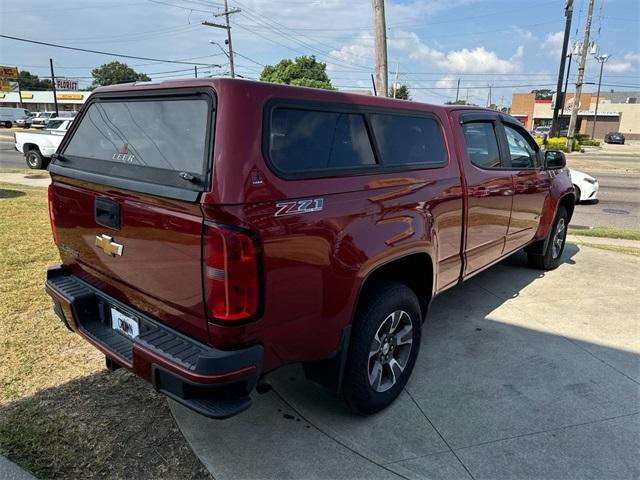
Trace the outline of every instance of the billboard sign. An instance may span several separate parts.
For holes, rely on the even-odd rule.
[[[15,92],[19,91],[19,87],[18,82],[14,81],[6,80],[2,79],[1,81],[0,79],[0,91],[5,92]]]
[[[77,81],[60,78],[56,80],[56,89],[61,90],[77,90],[78,88],[78,83]]]
[[[18,71],[17,67],[0,65],[0,77],[2,78],[17,79],[18,77]]]

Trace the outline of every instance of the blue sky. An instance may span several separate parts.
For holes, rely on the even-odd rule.
[[[390,79],[398,68],[400,82],[408,85],[415,99],[439,104],[454,97],[457,80],[461,80],[460,96],[481,105],[487,102],[488,85],[492,85],[492,101],[499,104],[509,104],[512,91],[529,91],[534,88],[553,88],[557,74],[564,19],[564,1],[497,0],[395,1],[386,0]],[[223,45],[226,34],[223,30],[200,25],[203,20],[222,21],[212,15],[222,10],[221,0],[71,0],[52,2],[44,0],[0,1],[0,27],[2,34],[71,46],[129,55],[200,63],[200,75],[228,75],[227,59],[211,40]],[[370,0],[281,0],[229,0],[231,7],[243,10],[232,17],[234,47],[237,52],[237,72],[246,77],[258,78],[263,65],[304,54],[313,54],[326,64],[334,86],[350,90],[369,88],[374,64]],[[612,55],[604,70],[603,89],[640,90],[640,0],[596,0],[592,33],[600,52]],[[57,76],[78,79],[84,86],[90,83],[90,69],[113,60],[123,61],[154,78],[186,78],[193,75],[193,65],[152,62],[79,52],[0,39],[0,65],[15,65],[42,76],[48,75],[48,59],[53,58]],[[571,40],[582,38],[588,0],[575,0]],[[589,58],[586,74],[588,82],[597,82],[598,63]],[[578,72],[574,62],[571,73]]]

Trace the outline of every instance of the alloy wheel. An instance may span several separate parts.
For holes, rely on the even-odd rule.
[[[403,310],[397,310],[387,316],[378,329],[371,343],[369,354],[368,374],[370,386],[377,392],[385,392],[394,386],[406,367],[410,356],[413,340],[413,326],[411,318],[408,313]]]
[[[560,218],[557,224],[556,229],[552,241],[552,258],[557,259],[561,253],[565,238],[565,233],[566,227],[564,218]]]

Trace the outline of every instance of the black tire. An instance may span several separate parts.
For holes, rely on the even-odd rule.
[[[558,267],[560,264],[565,245],[568,226],[568,215],[564,206],[559,206],[553,225],[550,231],[545,251],[542,255],[536,254],[528,253],[528,261],[531,267],[543,270],[552,270]]]
[[[10,121],[6,121],[4,124],[5,127],[7,128],[11,128],[12,126],[12,122]]]
[[[343,379],[343,392],[345,400],[352,409],[361,414],[373,414],[389,406],[401,392],[410,377],[420,348],[421,328],[422,321],[418,299],[412,290],[398,283],[384,282],[369,291],[361,301],[354,324]],[[397,318],[397,329],[388,335],[387,326],[391,327]],[[376,379],[371,384],[370,375]],[[377,335],[381,342],[374,340]],[[372,356],[371,351],[379,352]],[[376,363],[381,366],[376,370]],[[380,376],[375,375],[379,370]]]
[[[39,150],[35,149],[30,149],[25,155],[25,159],[27,166],[31,169],[40,169],[45,168],[44,160]]]
[[[581,195],[581,191],[579,187],[578,186],[574,184],[575,199],[575,203],[576,205],[580,203]]]

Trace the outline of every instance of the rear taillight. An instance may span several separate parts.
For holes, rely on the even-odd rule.
[[[242,231],[234,230],[220,226],[207,225],[205,233],[205,271],[206,301],[208,316],[214,320],[227,321],[239,321],[251,319],[257,315],[259,303],[259,288],[257,248],[253,237]]]
[[[54,188],[52,184],[49,184],[48,189],[48,206],[49,216],[54,243],[57,245],[58,243],[58,236],[56,227],[55,223],[54,200]]]

